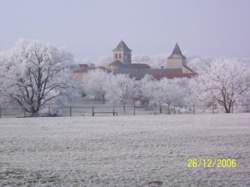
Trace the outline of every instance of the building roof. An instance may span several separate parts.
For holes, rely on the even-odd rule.
[[[196,72],[191,69],[191,68],[184,64],[183,66],[194,74],[198,74]]]
[[[114,61],[113,62],[108,65],[110,66],[122,66],[123,64],[118,60]]]
[[[126,51],[131,52],[131,49],[129,49],[125,42],[122,40],[121,40],[115,49],[112,50],[115,51]]]
[[[178,68],[174,69],[152,69],[148,72],[146,73],[152,75],[155,79],[160,80],[162,78],[170,78],[168,79],[177,78],[190,78],[194,76],[196,74],[192,73],[183,73],[181,68]]]
[[[146,64],[134,63],[135,64],[130,64],[129,66],[130,68],[143,69],[149,69],[150,67],[150,66]]]
[[[121,62],[118,60],[116,60],[109,64],[109,66],[116,66],[121,68],[134,69],[149,69],[150,67],[149,65],[145,64],[138,63],[132,64],[125,64]]]
[[[178,56],[176,57],[186,58],[182,53],[182,52],[177,42],[176,44],[171,55],[168,57],[171,58],[175,57]]]
[[[137,68],[133,68],[129,67],[131,68],[119,68],[112,72],[115,74],[127,74],[131,77],[136,78],[134,79],[139,80],[143,78],[146,74],[151,75],[156,79],[159,80],[163,78],[170,78],[168,79],[177,78],[190,78],[196,75],[195,73],[183,73],[182,69],[181,68],[171,69],[155,69],[147,68],[149,69]]]

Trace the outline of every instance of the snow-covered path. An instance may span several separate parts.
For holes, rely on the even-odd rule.
[[[175,115],[95,117],[52,118],[0,119],[0,186],[47,186],[89,186],[93,187],[106,186],[126,186],[130,187],[139,186],[152,186],[154,181],[161,181],[163,186],[250,186],[250,114],[215,114],[213,115]],[[201,159],[235,158],[239,165],[235,168],[201,168],[191,169],[187,167],[187,160],[192,158]]]

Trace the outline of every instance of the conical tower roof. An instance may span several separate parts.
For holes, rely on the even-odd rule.
[[[129,49],[125,42],[122,40],[121,40],[115,49],[112,50],[115,51],[129,51],[130,53],[131,49]]]
[[[183,55],[179,46],[177,42],[176,44],[171,55],[170,54],[169,58],[177,57],[175,56],[185,58],[185,56]]]

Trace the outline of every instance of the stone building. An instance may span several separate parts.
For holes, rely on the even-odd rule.
[[[182,69],[182,72],[185,73],[193,73],[193,69],[192,71],[187,65],[186,57],[183,55],[178,44],[176,44],[171,55],[168,57],[167,64],[167,68],[170,69],[178,69],[178,68]]]
[[[114,61],[118,61],[122,63],[123,64],[129,65],[131,64],[132,54],[132,50],[128,48],[128,47],[125,43],[124,41],[120,41],[120,42],[114,50],[113,48],[113,57]]]
[[[165,77],[168,78],[187,77],[191,77],[195,75],[196,73],[190,68],[187,65],[186,57],[183,55],[178,44],[176,44],[171,55],[167,58],[166,66],[159,69],[152,68],[147,64],[143,64],[133,63],[131,62],[132,56],[132,50],[128,48],[128,47],[124,41],[121,41],[113,51],[113,62],[109,64],[108,69],[115,74],[128,74],[138,80],[143,78],[146,74],[151,75],[156,79],[160,79]]]
[[[78,66],[74,66],[73,71],[76,79],[81,80],[85,79],[89,71],[92,71],[96,69],[101,69],[107,72],[115,74],[127,74],[132,77],[138,80],[142,79],[145,75],[150,75],[156,79],[167,78],[178,78],[187,77],[189,78],[195,76],[196,74],[192,69],[187,66],[187,62],[186,58],[182,53],[178,44],[176,44],[171,55],[167,58],[165,66],[160,68],[151,68],[148,64],[138,63],[132,63],[132,50],[128,47],[124,41],[120,41],[116,48],[113,51],[113,61],[109,65],[105,67],[101,66],[97,67],[92,67],[85,64],[79,64]]]
[[[150,66],[146,64],[133,63],[131,62],[132,56],[132,50],[128,48],[125,42],[124,41],[120,41],[120,42],[117,46],[113,51],[113,62],[108,65],[110,66],[106,67],[115,74],[128,74],[132,77],[136,77],[138,79],[142,78],[145,74],[146,69],[150,69]]]

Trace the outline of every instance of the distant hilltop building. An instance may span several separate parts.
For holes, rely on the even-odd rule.
[[[167,78],[181,78],[185,77],[190,78],[197,74],[190,68],[187,65],[186,57],[182,53],[180,48],[178,44],[176,44],[171,55],[168,58],[165,67],[161,67],[160,69],[152,68],[147,64],[137,63],[132,63],[132,51],[126,44],[122,39],[119,43],[115,49],[113,49],[113,61],[106,67],[97,67],[95,68],[80,64],[78,68],[74,68],[75,77],[78,79],[84,79],[85,75],[90,71],[96,69],[102,69],[115,74],[127,74],[132,77],[138,80],[142,79],[146,75],[150,75],[156,79]]]
[[[186,58],[182,53],[178,44],[176,44],[172,53],[168,58],[165,67],[159,69],[155,69],[151,68],[148,64],[141,64],[133,63],[131,62],[132,56],[132,50],[128,48],[128,47],[124,41],[121,41],[113,51],[113,62],[109,65],[108,69],[112,72],[116,74],[128,74],[132,77],[139,79],[143,78],[146,74],[151,75],[155,78],[158,79],[164,78],[164,77],[168,78],[185,77],[191,77],[195,75],[195,73],[192,69],[187,66]]]
[[[191,73],[191,74],[195,72],[190,68],[187,65],[186,57],[183,55],[178,44],[176,44],[171,55],[168,57],[167,64],[167,68],[170,69],[181,69],[182,71],[182,73]]]
[[[113,48],[113,56],[114,62],[120,62],[124,64],[130,65],[131,64],[132,54],[132,50],[128,48],[128,46],[126,45],[124,41],[120,41],[120,42],[114,50]]]
[[[142,78],[145,74],[147,72],[145,71],[150,69],[150,66],[146,64],[137,63],[133,63],[131,62],[132,56],[132,50],[128,48],[124,41],[121,41],[113,51],[113,62],[109,64],[108,69],[112,72],[116,74],[128,74],[132,77],[136,77],[134,78],[138,79]]]

